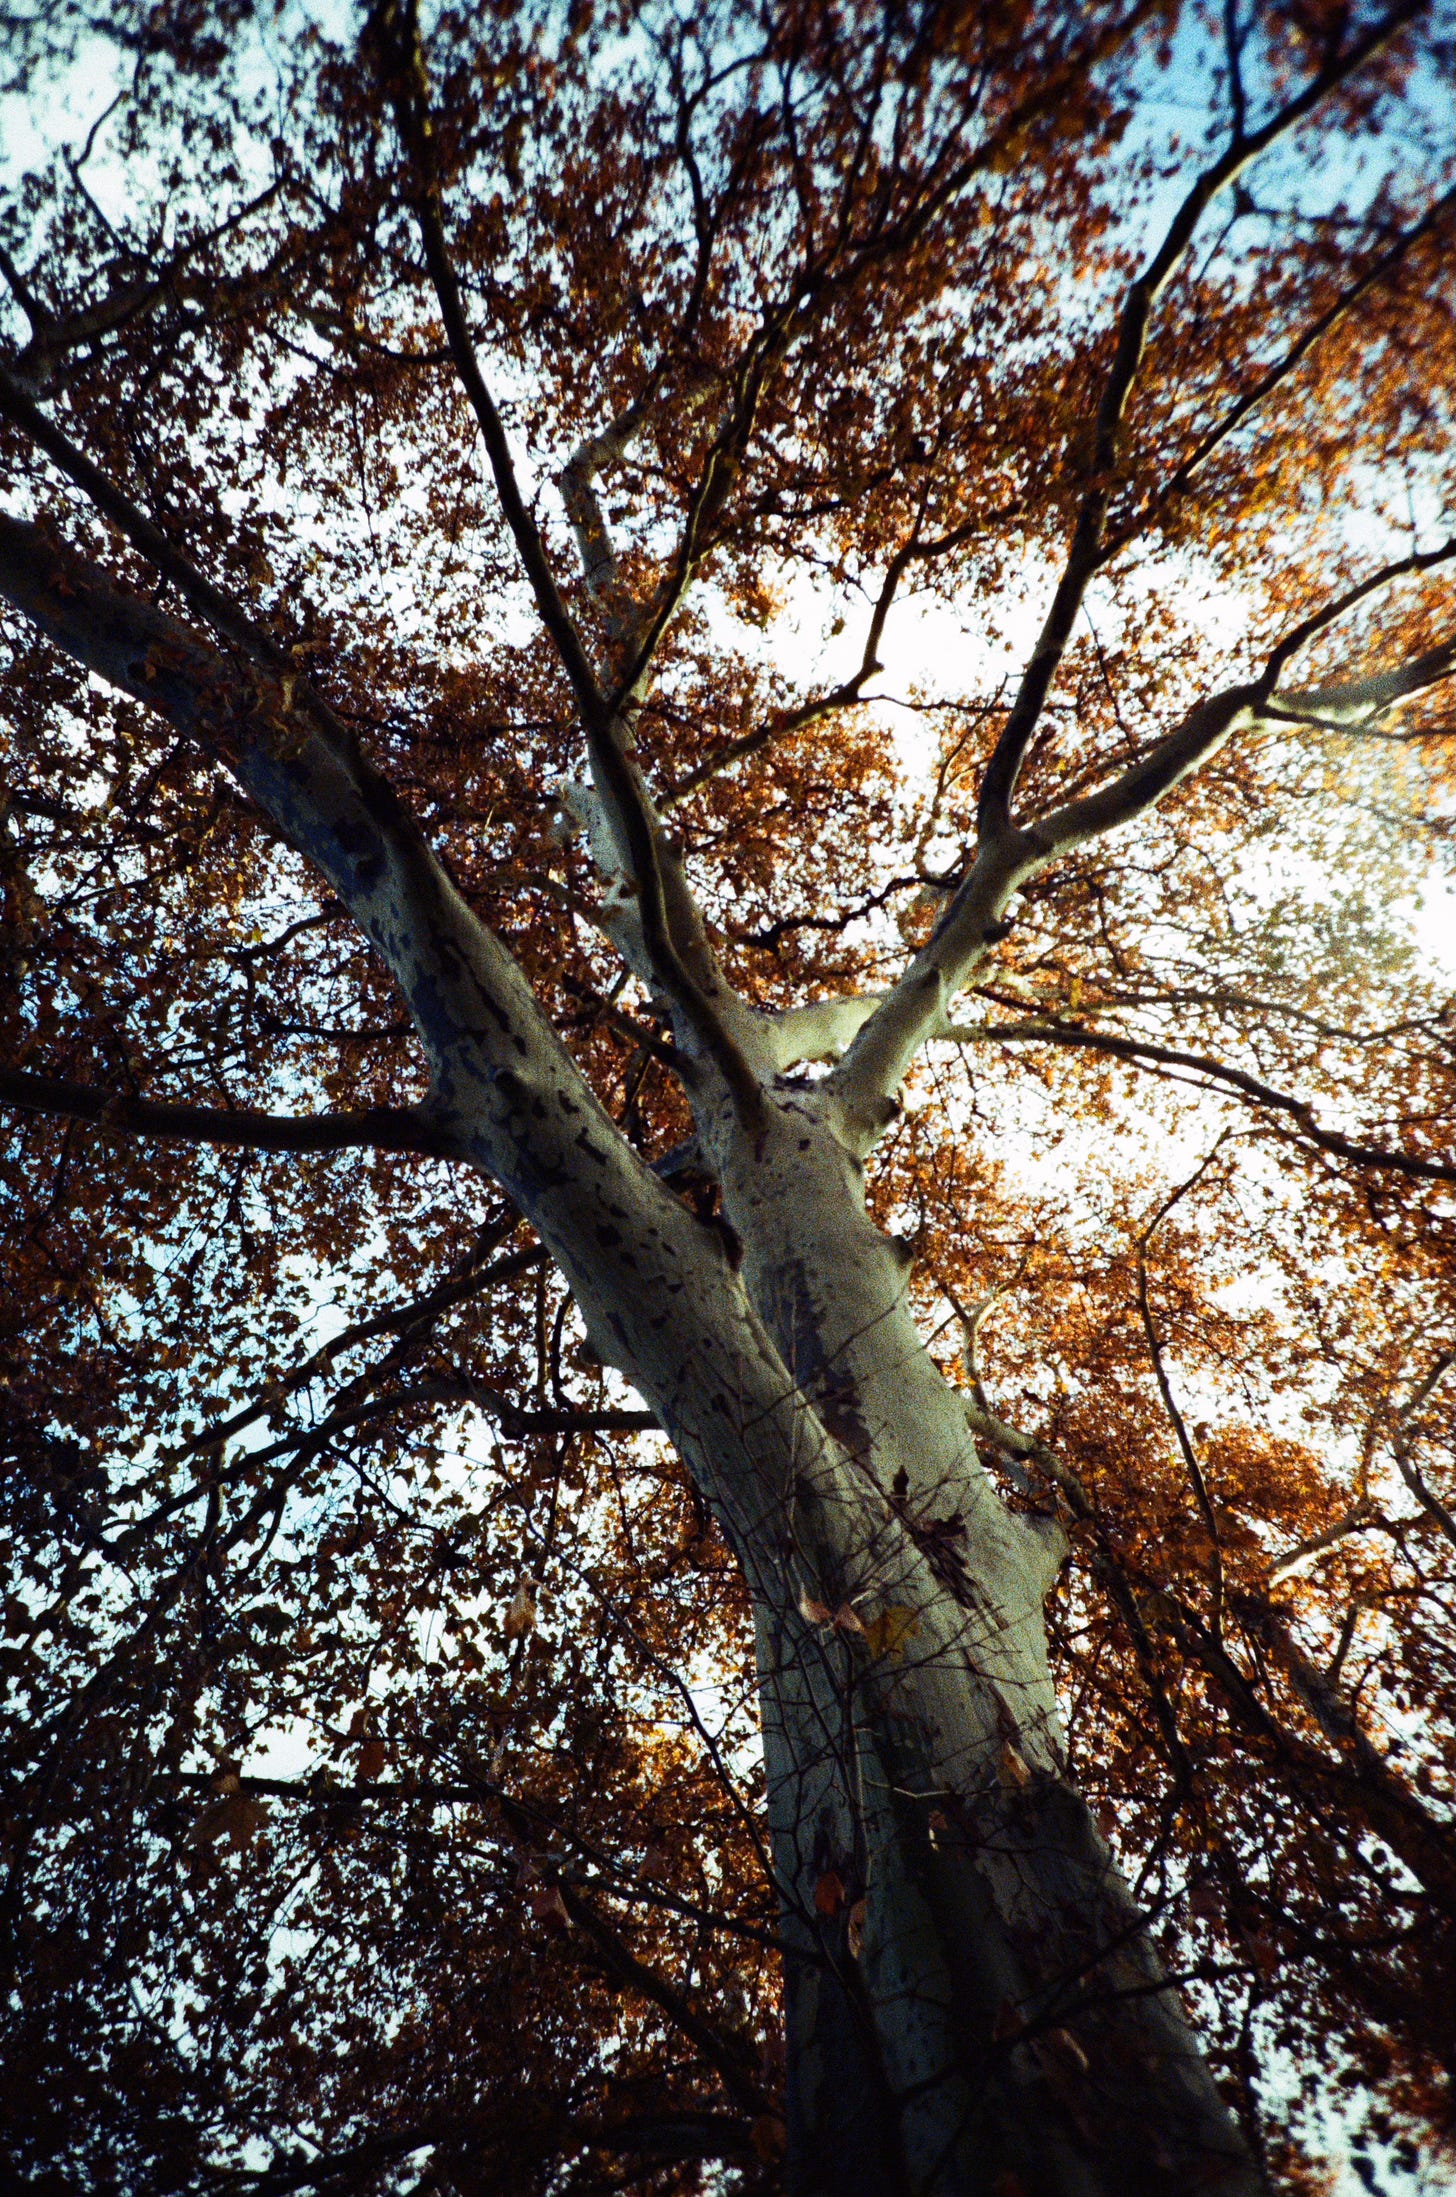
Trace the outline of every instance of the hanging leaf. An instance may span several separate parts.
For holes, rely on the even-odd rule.
[[[821,1874],[815,1886],[814,1903],[817,1913],[828,1918],[836,1915],[844,1904],[846,1896],[843,1880],[837,1871],[830,1869]]]
[[[562,1892],[557,1884],[537,1883],[528,1887],[526,1894],[527,1908],[534,1922],[549,1932],[561,1932],[569,1927],[570,1917]]]
[[[503,1629],[506,1640],[513,1643],[530,1635],[535,1629],[537,1622],[537,1608],[534,1579],[523,1578],[505,1612],[503,1623]]]

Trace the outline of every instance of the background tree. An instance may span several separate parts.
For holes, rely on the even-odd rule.
[[[5,209],[0,590],[12,613],[4,787],[6,1211],[6,2145],[21,2177],[52,2190],[767,2190],[1077,2193],[1306,2186],[1322,2098],[1358,2099],[1365,2175],[1447,2130],[1456,1849],[1451,1813],[1452,1010],[1414,918],[1449,843],[1453,20],[1435,5],[763,6],[343,12],[164,4],[4,19],[34,152]]]

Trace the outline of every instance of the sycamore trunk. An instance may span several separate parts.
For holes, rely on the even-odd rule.
[[[1235,2193],[1260,2187],[1104,1841],[1070,1781],[1047,1661],[1042,1605],[1065,1543],[1053,1522],[1009,1513],[978,1461],[961,1400],[921,1342],[906,1302],[907,1257],[867,1219],[859,1165],[822,1090],[778,1083],[766,1128],[751,1137],[725,1127],[717,1151],[728,1217],[744,1243],[742,1279],[786,1366],[802,1411],[828,1439],[802,1443],[780,1512],[767,1512],[742,1555],[755,1595],[769,1803],[784,1932],[791,2189],[826,2197],[901,2191],[942,2197],[1110,2197],[1207,2187]]]
[[[705,1227],[631,1149],[549,1024],[512,958],[465,904],[393,793],[319,704],[299,719],[293,677],[240,690],[213,646],[22,523],[0,520],[0,590],[90,669],[163,714],[227,767],[288,841],[327,878],[401,986],[430,1062],[429,1148],[486,1172],[504,1187],[559,1264],[600,1357],[620,1368],[658,1416],[740,1557],[756,1612],[769,1806],[785,1955],[791,2189],[831,2197],[1133,2197],[1208,2188],[1239,2197],[1260,2187],[1114,1864],[1070,1781],[1047,1659],[1042,1603],[1062,1552],[1059,1528],[1008,1512],[978,1459],[962,1400],[922,1344],[907,1300],[908,1256],[868,1219],[861,1168],[913,1046],[965,971],[915,966],[842,1068],[813,1081],[782,1074],[809,1030],[735,1005],[735,1030],[759,1103],[744,1104],[701,1060],[690,1071],[701,1158],[721,1184],[727,1228]],[[1039,852],[1017,841],[966,888],[978,938]],[[852,1002],[850,1031],[875,1008]]]

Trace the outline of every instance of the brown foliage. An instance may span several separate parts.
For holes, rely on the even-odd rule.
[[[1138,5],[448,8],[425,23],[429,136],[402,14],[198,5],[7,17],[11,70],[38,110],[114,78],[120,101],[93,148],[19,182],[6,208],[0,445],[9,509],[199,627],[206,621],[35,435],[38,412],[227,595],[360,741],[522,968],[623,1132],[658,1161],[691,1131],[664,1025],[595,928],[591,861],[556,825],[555,787],[583,772],[578,693],[487,477],[421,232],[432,207],[569,620],[610,687],[652,642],[635,737],[727,973],[765,1009],[890,983],[965,865],[983,774],[1078,514],[1099,498],[1101,548],[1020,773],[1029,809],[1080,794],[1452,510],[1452,159],[1438,123],[1450,14],[1414,6],[1216,206],[1151,320],[1122,425],[1098,440],[1125,288],[1188,180],[1376,23],[1376,8],[1243,7],[1234,73],[1217,11]],[[744,2190],[779,2187],[781,2065],[746,1595],[682,1465],[588,1353],[572,1300],[511,1208],[467,1171],[385,1131],[424,1095],[420,1050],[392,981],[328,890],[210,757],[137,700],[99,684],[16,612],[0,760],[5,1103],[0,1419],[5,1449],[5,2131],[14,2170],[38,2190],[694,2190],[715,2158]],[[1411,946],[1410,904],[1450,851],[1450,684],[1375,727],[1264,724],[1136,822],[1038,877],[871,1165],[872,1208],[909,1245],[924,1334],[1026,1448],[986,1452],[1015,1504],[1060,1508],[1074,1543],[1050,1616],[1076,1772],[1147,1902],[1272,2174],[1310,2188],[1308,2105],[1334,2088],[1395,2151],[1449,2136],[1456,1920],[1452,1482],[1445,1373],[1456,1319],[1452,1017],[1442,969]],[[1451,598],[1439,566],[1362,600],[1303,660],[1303,684],[1353,677],[1450,642]],[[582,440],[627,417],[637,434],[599,481],[611,558],[579,574],[558,480]],[[227,1134],[237,1111],[372,1119],[321,1150]],[[863,1925],[862,1885],[823,1873],[820,1913]],[[875,1655],[903,1654],[914,1612],[887,1609],[868,1628]],[[951,1313],[998,1293],[968,1367]],[[684,1166],[676,1185],[711,1220],[714,1186]]]

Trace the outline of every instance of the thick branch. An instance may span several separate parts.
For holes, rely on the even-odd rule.
[[[192,258],[234,232],[278,195],[283,186],[278,178],[209,230],[187,242],[166,260],[159,272],[138,280],[120,282],[103,298],[59,318],[38,303],[7,254],[0,248],[0,267],[30,321],[33,335],[13,361],[18,378],[26,388],[38,391],[54,387],[59,378],[55,368],[71,354],[127,327],[165,297],[179,298],[178,280]]]
[[[574,1887],[563,1880],[558,1887],[570,1918],[592,1946],[605,1973],[635,1995],[655,2005],[718,2073],[730,2094],[746,2111],[763,2112],[768,2101],[743,2060],[698,2012],[676,1986],[638,1960],[619,1935]]]
[[[799,1063],[835,1058],[842,1054],[879,1006],[878,994],[824,999],[784,1010],[768,1019],[767,1042],[777,1067],[782,1070]]]
[[[1042,815],[1028,831],[1047,861],[1129,822],[1155,805],[1179,783],[1218,753],[1234,735],[1253,723],[1260,690],[1252,684],[1233,687],[1195,706],[1175,729],[1152,746],[1107,785]]]
[[[921,1043],[943,1028],[944,1009],[1003,932],[1002,915],[1013,893],[1057,858],[1143,814],[1240,732],[1259,722],[1293,721],[1365,726],[1404,699],[1456,671],[1456,643],[1446,643],[1382,674],[1305,693],[1278,690],[1278,679],[1293,655],[1360,601],[1397,578],[1429,570],[1456,557],[1456,541],[1385,565],[1305,620],[1275,647],[1259,680],[1233,687],[1195,706],[1182,722],[1108,783],[1023,825],[982,838],[971,870],[951,901],[935,933],[862,1031],[838,1074],[838,1088],[862,1135],[883,1124],[896,1089]],[[1413,1174],[1456,1179],[1446,1167],[1361,1146],[1308,1126],[1312,1140],[1347,1157]],[[1298,1113],[1299,1105],[1276,1096],[1263,1101]]]
[[[644,426],[658,390],[660,375],[651,376],[639,396],[608,426],[579,444],[557,476],[557,484],[575,535],[584,581],[604,620],[610,642],[620,651],[631,648],[641,613],[624,594],[618,563],[595,484],[601,473],[620,462]]]
[[[704,989],[685,965],[669,911],[669,898],[658,842],[658,829],[639,773],[628,756],[625,723],[615,702],[603,692],[557,585],[540,531],[521,493],[503,424],[480,368],[444,231],[427,72],[413,0],[386,0],[371,19],[384,60],[399,133],[413,174],[412,204],[453,361],[484,441],[500,504],[536,602],[538,613],[574,691],[598,789],[636,888],[645,943],[661,987],[725,1082],[742,1117],[757,1120],[762,1095],[751,1068]]]
[[[66,436],[4,368],[0,366],[0,410],[81,491],[91,505],[123,534],[124,538],[176,588],[186,603],[219,635],[272,674],[287,681],[291,705],[306,704],[335,735],[347,737],[340,722],[313,691],[299,671],[295,658],[249,615],[242,606],[207,579],[195,564]]]
[[[1302,1563],[1354,1535],[1381,1525],[1381,1518],[1368,1497],[1362,1497],[1346,1512],[1330,1525],[1301,1539],[1271,1561],[1264,1578],[1265,1588],[1272,1589],[1297,1572]]]
[[[685,1458],[737,1546],[754,1549],[766,1516],[779,1516],[789,1463],[828,1446],[749,1303],[717,1233],[704,1228],[650,1173],[606,1114],[503,945],[461,898],[399,797],[354,745],[332,741],[312,713],[293,708],[284,682],[239,669],[204,639],[32,527],[0,515],[0,593],[74,659],[170,721],[189,742],[232,772],[259,807],[325,878],[394,976],[422,1037],[433,1075],[431,1112],[444,1148],[488,1171],[531,1223],[562,1268],[599,1358],[626,1371]],[[725,1407],[723,1366],[732,1363],[732,1410]]]
[[[1447,678],[1456,668],[1456,643],[1447,643],[1391,670],[1327,688],[1274,693],[1262,714],[1345,730],[1362,730],[1374,724],[1399,702]],[[1408,560],[1402,569],[1422,569],[1424,564],[1437,561],[1435,557]],[[1442,560],[1456,553],[1450,547],[1441,553]]]
[[[450,1142],[433,1129],[426,1109],[413,1106],[371,1109],[352,1114],[276,1115],[254,1109],[219,1109],[181,1103],[161,1103],[87,1085],[0,1069],[0,1104],[25,1112],[90,1122],[108,1133],[285,1153],[327,1152],[361,1147],[443,1157],[450,1153]]]

